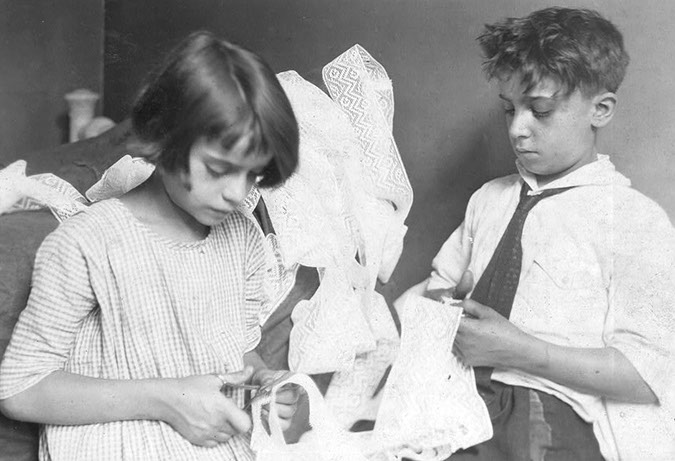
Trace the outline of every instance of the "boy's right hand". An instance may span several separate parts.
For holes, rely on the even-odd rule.
[[[235,402],[220,392],[223,382],[217,375],[209,374],[176,379],[166,380],[167,388],[161,387],[159,398],[162,403],[162,420],[169,424],[186,439],[196,445],[207,447],[213,447],[228,440],[234,435],[247,432],[251,427],[251,421],[249,415],[237,406]],[[252,367],[247,367],[241,371],[222,375],[228,382],[238,384],[247,382],[253,373]]]
[[[471,271],[465,270],[458,284],[453,288],[426,290],[423,296],[432,299],[436,301],[443,302],[450,299],[461,300],[465,299],[466,297],[472,290],[474,285],[473,275]]]

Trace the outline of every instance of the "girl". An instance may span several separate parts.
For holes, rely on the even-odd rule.
[[[173,50],[132,107],[132,125],[143,154],[157,166],[149,180],[121,197],[100,202],[68,220],[45,239],[36,257],[32,291],[26,308],[18,322],[0,370],[0,408],[9,418],[42,423],[40,459],[67,460],[144,459],[215,460],[254,459],[248,444],[249,416],[243,411],[244,391],[223,385],[249,382],[267,387],[280,373],[268,370],[253,350],[260,339],[260,323],[266,303],[263,295],[264,257],[260,233],[254,224],[236,210],[255,182],[262,187],[278,185],[292,174],[297,165],[298,129],[290,104],[273,72],[257,55],[201,31],[190,36]],[[290,390],[277,397],[287,428],[298,397]]]

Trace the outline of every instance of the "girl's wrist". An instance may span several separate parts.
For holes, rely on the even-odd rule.
[[[137,398],[138,404],[139,419],[143,419],[161,421],[168,423],[171,417],[175,404],[176,394],[174,385],[175,379],[146,379],[141,382],[140,391]]]

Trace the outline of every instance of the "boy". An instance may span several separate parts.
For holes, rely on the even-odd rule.
[[[453,455],[451,460],[675,460],[675,423],[674,290],[675,233],[666,214],[653,202],[630,187],[630,181],[615,170],[608,157],[596,153],[596,132],[611,121],[617,102],[616,93],[629,62],[620,32],[609,22],[593,11],[550,7],[519,19],[509,19],[487,27],[478,39],[485,56],[486,75],[497,82],[519,173],[487,182],[469,201],[464,222],[447,240],[434,260],[430,278],[410,290],[433,298],[462,297],[465,312],[455,342],[456,353],[475,368],[478,388],[488,407],[494,426],[493,439]]]

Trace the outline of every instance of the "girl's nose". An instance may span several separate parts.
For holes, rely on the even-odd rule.
[[[240,174],[239,175],[231,176],[228,180],[223,189],[222,194],[223,199],[227,201],[238,205],[244,201],[248,194],[252,185],[251,180],[250,182],[247,174]]]

